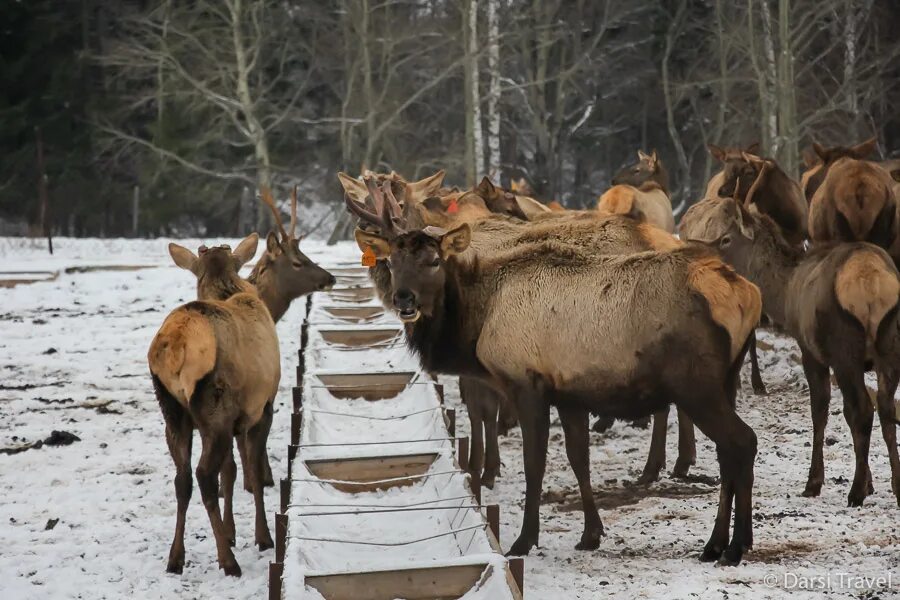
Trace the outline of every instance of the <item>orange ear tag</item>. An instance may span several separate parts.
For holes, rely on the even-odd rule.
[[[372,247],[367,247],[363,253],[361,261],[361,265],[368,267],[375,267],[377,260],[375,255],[371,248]]]
[[[459,207],[456,199],[455,198],[450,201],[450,202],[446,211],[449,214],[453,214],[458,213],[459,209]]]

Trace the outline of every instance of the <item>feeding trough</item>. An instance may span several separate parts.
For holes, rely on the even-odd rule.
[[[395,397],[409,385],[415,373],[411,371],[407,372],[375,373],[360,374],[356,373],[320,374],[316,376],[334,397],[343,399],[362,398],[369,400],[381,400]]]
[[[352,287],[348,288],[342,288],[332,289],[327,295],[334,300],[345,302],[352,302],[361,303],[368,302],[374,299],[374,288],[370,287]]]
[[[328,306],[322,308],[326,313],[336,318],[349,323],[357,323],[371,321],[376,319],[384,315],[384,311],[381,307],[375,306],[348,307],[336,306]]]
[[[379,345],[394,339],[400,335],[400,330],[397,328],[379,328],[377,329],[320,329],[318,333],[326,343],[351,347],[363,347]]]
[[[317,477],[324,480],[332,480],[331,484],[338,490],[351,493],[368,492],[406,486],[416,482],[415,478],[428,472],[437,457],[436,452],[418,454],[334,459],[318,459],[305,461],[308,470]]]

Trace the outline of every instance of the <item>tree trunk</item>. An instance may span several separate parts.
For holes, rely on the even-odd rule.
[[[779,85],[778,90],[779,108],[778,112],[779,146],[781,151],[778,155],[778,163],[788,175],[794,178],[799,177],[798,160],[799,149],[797,135],[796,109],[794,89],[793,52],[790,25],[790,12],[791,4],[790,0],[779,0],[779,42],[780,50],[778,64]]]
[[[499,0],[487,0],[488,51],[489,88],[487,109],[488,115],[488,151],[487,174],[494,182],[499,182],[501,177],[500,129],[501,125],[501,117],[499,109],[500,91],[499,33],[498,6]]]
[[[53,255],[53,246],[52,237],[49,224],[50,217],[49,212],[49,200],[47,176],[45,166],[42,135],[40,127],[35,126],[37,159],[38,181],[38,191],[40,206],[40,225],[43,235],[47,238],[49,254]]]
[[[666,113],[667,130],[674,146],[680,170],[680,192],[677,198],[677,203],[673,204],[673,211],[677,218],[687,206],[688,199],[690,195],[690,167],[681,137],[675,122],[674,108],[674,100],[670,84],[669,63],[676,39],[681,28],[686,8],[686,0],[679,0],[675,16],[670,23],[665,42],[665,48],[662,61],[661,71]]]
[[[472,126],[473,134],[472,138],[474,167],[473,172],[473,184],[484,171],[484,144],[481,114],[479,82],[478,37],[477,27],[478,23],[478,0],[469,0],[469,14],[468,61],[470,65],[469,71],[472,112]]]

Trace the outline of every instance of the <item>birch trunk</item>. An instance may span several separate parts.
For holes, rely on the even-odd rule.
[[[499,183],[501,178],[500,130],[501,124],[501,118],[499,110],[500,90],[499,35],[498,10],[499,0],[488,0],[487,7],[489,88],[487,109],[488,115],[488,151],[487,174],[494,181]]]

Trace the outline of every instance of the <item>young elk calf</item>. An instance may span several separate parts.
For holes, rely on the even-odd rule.
[[[894,263],[883,249],[867,243],[829,244],[814,248],[805,255],[787,243],[774,223],[766,216],[753,214],[733,200],[722,201],[716,218],[711,218],[705,231],[695,233],[692,238],[718,247],[722,255],[740,273],[759,285],[762,292],[765,313],[797,340],[802,352],[802,363],[809,384],[813,426],[812,459],[804,496],[818,496],[824,480],[823,443],[831,392],[829,368],[833,370],[843,396],[845,417],[852,434],[856,456],[855,476],[848,497],[849,506],[859,506],[872,490],[868,456],[873,419],[873,409],[864,380],[864,372],[874,368],[878,376],[877,409],[891,464],[892,486],[900,504],[900,463],[896,442],[894,395],[900,379],[900,322],[898,316],[900,282]]]
[[[195,473],[216,542],[219,566],[229,575],[240,576],[241,572],[231,549],[235,539],[232,500],[236,469],[232,456],[232,438],[245,435],[246,450],[245,475],[251,480],[256,508],[255,539],[261,551],[273,546],[265,515],[263,488],[265,445],[273,414],[272,403],[276,395],[280,378],[280,354],[274,323],[267,308],[259,298],[254,287],[238,275],[239,268],[254,256],[259,236],[253,234],[240,243],[233,253],[228,246],[201,248],[199,257],[177,244],[170,244],[169,249],[175,263],[197,276],[198,300],[175,309],[166,319],[150,345],[148,360],[155,390],[166,424],[166,438],[176,469],[175,485],[178,508],[175,536],[171,546],[167,568],[169,572],[181,573],[184,565],[184,536],[185,516],[192,492],[191,463],[192,431],[199,429],[203,452]],[[221,471],[224,500],[224,521],[219,511],[217,481]]]

